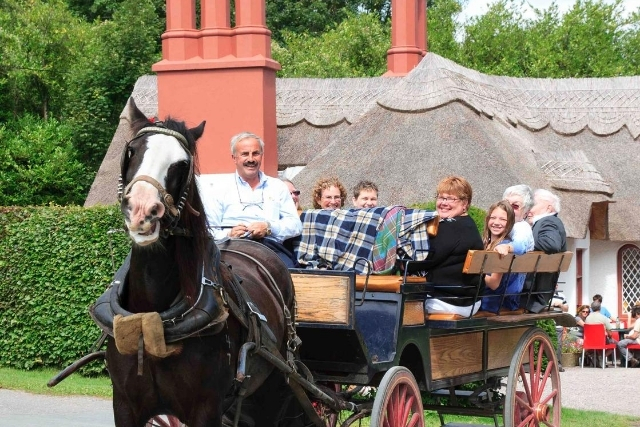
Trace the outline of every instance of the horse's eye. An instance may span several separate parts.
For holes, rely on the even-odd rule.
[[[134,152],[133,148],[129,147],[127,150],[127,159],[131,159],[133,157],[134,153]]]

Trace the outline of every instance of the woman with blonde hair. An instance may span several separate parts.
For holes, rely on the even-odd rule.
[[[425,310],[429,313],[452,313],[464,316],[469,316],[477,312],[481,302],[476,298],[479,275],[463,273],[464,262],[469,250],[483,250],[482,239],[475,223],[468,213],[472,198],[472,187],[465,178],[458,176],[450,176],[441,180],[437,186],[435,199],[437,212],[440,218],[437,235],[429,240],[430,250],[427,260],[407,264],[408,274],[426,275],[427,281],[434,284],[429,297],[425,301]]]
[[[338,209],[344,206],[347,195],[347,191],[340,181],[335,177],[330,177],[326,178],[322,178],[317,181],[312,191],[313,205],[314,209]]]

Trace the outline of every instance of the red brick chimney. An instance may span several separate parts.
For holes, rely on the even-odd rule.
[[[392,46],[387,52],[387,58],[388,70],[383,76],[403,76],[409,73],[420,61],[427,52],[426,47],[426,0],[392,0],[391,7],[392,29]]]
[[[222,173],[234,171],[229,142],[233,135],[242,131],[254,132],[265,140],[264,172],[277,177],[278,156],[277,151],[275,76],[281,66],[271,58],[271,33],[266,26],[265,0],[235,0],[236,26],[230,27],[230,0],[206,0],[201,2],[201,28],[195,28],[195,0],[167,0],[167,27],[162,36],[162,47],[163,59],[151,68],[157,73],[158,89],[158,114],[161,118],[168,114],[186,120],[191,127],[203,120],[207,121],[204,134],[199,143],[200,170],[204,174]]]

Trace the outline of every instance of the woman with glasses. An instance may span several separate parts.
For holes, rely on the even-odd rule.
[[[572,336],[576,338],[579,344],[582,345],[584,334],[584,327],[585,321],[587,317],[590,313],[590,305],[581,305],[578,309],[575,317],[576,323],[576,327],[570,328],[569,332]]]
[[[313,207],[316,209],[338,209],[343,207],[347,196],[347,191],[340,181],[334,177],[330,177],[328,178],[322,178],[317,181],[312,191],[313,203]]]
[[[408,264],[408,273],[426,275],[428,281],[434,285],[430,293],[431,298],[427,298],[425,302],[425,310],[430,313],[452,313],[467,316],[478,311],[481,302],[475,299],[479,276],[462,273],[468,250],[484,250],[482,239],[475,223],[468,213],[472,198],[472,187],[465,178],[457,176],[451,176],[441,180],[437,186],[436,209],[440,219],[437,235],[429,240],[429,255],[426,261]]]

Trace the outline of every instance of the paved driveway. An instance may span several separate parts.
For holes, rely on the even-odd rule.
[[[0,426],[23,427],[114,427],[111,404],[110,400],[84,397],[60,397],[28,394],[23,392],[0,389]],[[562,399],[563,407],[588,410],[594,410],[640,417],[640,405],[632,404],[637,391],[637,385],[640,379],[640,369],[629,369],[609,367],[605,369],[572,367],[561,373]]]
[[[0,426],[23,427],[113,427],[114,423],[112,409],[111,400],[85,397],[66,397],[38,395],[4,389],[0,389]]]

